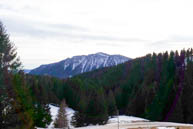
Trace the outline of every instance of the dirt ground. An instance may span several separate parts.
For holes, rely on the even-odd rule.
[[[135,123],[120,123],[119,128],[120,129],[158,129],[158,127],[164,127],[168,128],[173,127],[177,129],[193,129],[193,125],[187,124],[172,123],[168,122],[137,122]],[[86,127],[76,128],[79,129],[118,129],[118,124],[114,123],[116,124],[109,124],[102,126],[92,126]]]

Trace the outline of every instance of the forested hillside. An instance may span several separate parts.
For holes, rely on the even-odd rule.
[[[107,120],[109,116],[117,115],[117,110],[121,114],[131,115],[141,117],[155,121],[169,121],[178,122],[193,123],[193,110],[192,106],[193,92],[193,49],[188,49],[188,50],[166,52],[157,54],[156,53],[145,55],[147,56],[135,59],[114,67],[110,67],[79,75],[69,79],[61,80],[56,78],[39,76],[26,75],[26,79],[34,96],[39,96],[37,101],[48,103],[58,103],[64,98],[69,106],[78,111],[75,116],[73,123],[77,126],[81,126],[91,124],[104,124]]]

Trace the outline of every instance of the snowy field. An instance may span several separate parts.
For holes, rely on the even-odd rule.
[[[130,116],[120,115],[120,116],[112,118],[111,117],[108,121],[108,124],[117,123],[118,123],[119,120],[119,123],[123,124],[126,123],[139,122],[147,122],[148,120],[136,117]]]
[[[106,125],[86,126],[88,127],[86,127],[74,128],[70,123],[71,119],[75,112],[73,109],[67,107],[66,109],[68,124],[70,128],[79,129],[117,129],[118,127],[118,120],[119,122],[119,129],[128,129],[141,128],[145,129],[149,128],[158,129],[178,129],[176,128],[180,127],[180,129],[193,129],[193,125],[189,124],[183,124],[167,122],[151,122],[145,119],[131,116],[120,115],[119,117],[110,118],[107,123]],[[59,111],[59,107],[54,106],[49,104],[52,117],[53,122],[49,125],[47,129],[54,129],[54,125],[53,125],[55,118],[56,120],[58,109]],[[37,128],[40,129],[44,129],[42,128]]]

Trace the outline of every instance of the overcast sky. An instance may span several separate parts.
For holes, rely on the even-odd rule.
[[[4,24],[10,36],[11,41],[16,45],[18,54],[25,68],[29,69],[34,68],[42,64],[52,63],[70,57],[77,55],[85,55],[98,52],[102,52],[110,54],[119,54],[133,58],[142,56],[153,52],[162,52],[168,50],[179,50],[185,48],[193,47],[193,0],[0,0],[0,19]]]

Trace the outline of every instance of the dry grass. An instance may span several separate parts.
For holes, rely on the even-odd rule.
[[[176,129],[193,129],[193,127],[183,126],[179,126],[181,127],[176,127]]]
[[[189,126],[176,126],[175,129],[193,129],[193,127]],[[138,127],[136,128],[126,128],[129,129],[159,129],[156,127]],[[168,128],[170,128],[169,126]]]
[[[165,128],[169,127],[167,128],[175,127],[175,129],[193,129],[193,125],[187,124],[174,123],[166,122],[134,122],[130,123],[120,123],[119,127],[121,128],[119,129],[158,129],[158,127],[167,127]],[[112,124],[110,124],[98,126],[86,127],[76,128],[79,129],[116,129],[118,128],[116,123]]]

